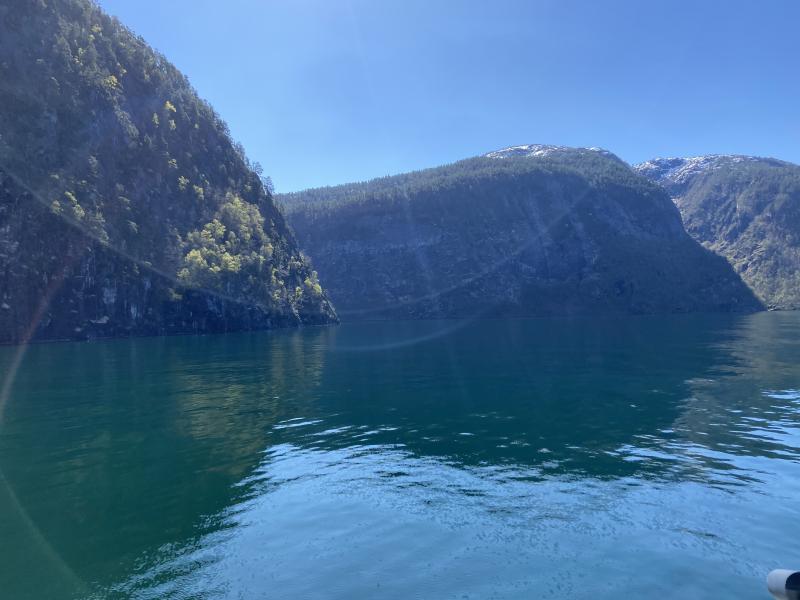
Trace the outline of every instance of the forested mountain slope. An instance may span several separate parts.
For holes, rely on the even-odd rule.
[[[207,103],[200,100],[184,76],[146,43],[87,0],[0,0],[0,342],[40,339],[231,330],[335,321],[335,313],[262,182],[239,146],[231,142],[226,125]]]
[[[724,260],[699,245],[684,232],[678,211],[663,190],[634,173],[629,166],[610,153],[597,149],[577,149],[549,146],[519,146],[442,167],[364,182],[278,196],[303,250],[310,256],[343,319],[401,317],[423,318],[483,315],[534,315],[757,310],[761,305]]]
[[[681,212],[687,231],[706,247],[725,257],[768,307],[779,309],[800,309],[800,166],[774,159],[726,155],[713,155],[687,158],[655,159],[636,166],[637,171],[663,186],[673,198]]]

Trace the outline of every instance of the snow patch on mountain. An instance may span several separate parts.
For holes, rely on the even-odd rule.
[[[512,146],[485,154],[485,157],[490,158],[528,157],[533,158],[545,157],[556,154],[573,153],[598,153],[614,157],[613,153],[603,149],[595,147],[587,148],[576,148],[565,146],[538,144]]]
[[[758,157],[742,155],[705,155],[685,158],[676,157],[664,158],[657,158],[635,165],[634,170],[653,181],[660,182],[668,181],[672,183],[685,183],[689,178],[707,171],[724,166],[748,162],[757,162],[767,160]]]

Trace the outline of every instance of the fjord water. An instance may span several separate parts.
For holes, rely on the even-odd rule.
[[[535,320],[366,323],[295,331],[30,346],[15,369],[16,347],[0,351],[3,378],[14,377],[0,423],[0,588],[8,598],[473,598],[764,597],[764,576],[773,567],[800,567],[800,313],[764,313],[747,316],[689,316]]]

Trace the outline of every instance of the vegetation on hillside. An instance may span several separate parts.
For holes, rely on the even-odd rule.
[[[660,181],[672,196],[680,210],[688,232],[706,247],[725,257],[768,307],[780,309],[800,309],[800,166],[772,159],[732,157],[717,157],[712,168],[701,170],[679,180],[669,176]]]
[[[360,183],[305,191],[278,197],[304,251],[310,255],[343,318],[422,317],[517,314],[528,315],[623,312],[634,313],[704,310],[755,310],[759,304],[727,265],[687,237],[676,209],[664,192],[607,152],[567,149],[540,157],[473,158],[442,167]]]
[[[30,0],[23,3],[0,1],[0,285],[0,341],[18,340],[34,320],[41,319],[34,336],[50,337],[228,329],[331,320],[336,318],[307,261],[301,255],[259,174],[262,168],[248,162],[241,146],[232,142],[226,125],[174,66],[139,38],[87,0]],[[63,280],[38,318],[35,298],[43,296],[54,277]]]

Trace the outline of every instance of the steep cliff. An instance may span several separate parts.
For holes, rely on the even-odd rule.
[[[672,197],[681,212],[687,231],[704,246],[725,257],[745,281],[768,307],[778,309],[800,309],[800,166],[775,159],[728,155],[711,155],[688,158],[655,159],[636,166],[637,171],[663,186]]]
[[[209,105],[200,100],[183,75],[139,38],[87,0],[0,0],[0,342],[43,339],[144,334],[221,331],[334,321],[337,317],[259,176],[238,145],[232,143],[226,126]]]
[[[725,261],[699,245],[684,232],[679,213],[666,194],[607,151],[534,145],[510,148],[446,166],[366,182],[305,191],[278,197],[304,251],[312,258],[343,319],[369,318],[679,312],[688,311],[751,311],[761,306]]]

